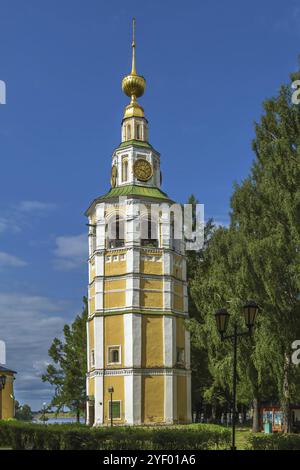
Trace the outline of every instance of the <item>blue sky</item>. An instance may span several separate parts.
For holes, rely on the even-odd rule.
[[[120,143],[120,126],[123,109],[129,100],[121,92],[121,78],[130,70],[131,17],[137,18],[137,70],[147,79],[147,90],[141,101],[150,124],[150,143],[161,152],[164,190],[178,201],[185,202],[191,192],[205,205],[206,217],[210,216],[220,223],[227,223],[232,186],[248,174],[253,156],[251,149],[254,121],[260,119],[262,100],[275,94],[280,84],[289,81],[289,73],[297,69],[300,37],[300,0],[213,1],[193,0],[112,1],[88,0],[0,0],[0,77],[7,85],[7,105],[0,105],[0,338],[7,342],[7,364],[19,371],[16,382],[16,397],[22,402],[28,402],[36,409],[51,398],[51,389],[39,379],[48,359],[47,351],[53,337],[60,334],[63,324],[70,321],[80,310],[87,283],[85,223],[84,212],[92,199],[108,190],[112,150]]]

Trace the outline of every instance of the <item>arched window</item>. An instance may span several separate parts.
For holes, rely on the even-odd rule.
[[[131,127],[129,123],[127,126],[127,140],[130,140],[131,138]]]
[[[125,242],[125,222],[123,218],[117,214],[110,217],[107,223],[106,228],[106,237],[107,243],[106,243],[108,248],[115,248],[124,246]]]
[[[144,246],[154,247],[158,247],[158,226],[156,220],[154,220],[149,217],[145,218],[142,218],[141,223],[141,234],[140,232],[141,240],[141,245]]]
[[[127,158],[123,158],[122,163],[122,182],[126,182],[128,179],[128,162]]]
[[[141,140],[141,125],[139,124],[137,124],[136,129],[136,136],[137,140]]]

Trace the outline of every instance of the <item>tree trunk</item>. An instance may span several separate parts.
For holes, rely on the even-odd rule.
[[[80,421],[80,410],[78,407],[76,410],[76,422],[79,423]]]
[[[253,413],[252,432],[255,433],[261,432],[260,431],[260,402],[259,397],[255,397],[253,401]]]
[[[284,432],[287,433],[291,432],[291,423],[290,396],[289,376],[290,368],[290,357],[287,353],[285,356],[284,370],[283,387],[283,399],[282,408],[284,416],[284,422],[283,429],[284,427]]]

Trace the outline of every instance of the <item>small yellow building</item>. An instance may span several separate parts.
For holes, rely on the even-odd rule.
[[[122,89],[131,102],[126,106],[121,126],[121,142],[112,155],[111,178],[111,188],[108,193],[94,200],[86,212],[89,222],[89,310],[87,326],[88,363],[87,386],[88,403],[87,410],[87,422],[92,425],[109,424],[112,417],[115,424],[167,424],[191,422],[190,338],[184,321],[188,316],[188,305],[185,248],[184,239],[174,236],[174,203],[161,189],[160,155],[149,142],[148,122],[137,99],[144,94],[146,80],[136,72],[135,57],[135,41],[133,36],[132,51],[132,71],[122,80]]]
[[[13,385],[16,372],[5,367],[0,365],[0,419],[9,419],[14,417],[14,389]]]

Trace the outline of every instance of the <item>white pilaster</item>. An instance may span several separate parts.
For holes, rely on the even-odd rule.
[[[104,216],[105,208],[105,203],[101,203],[96,205],[96,249],[104,249],[105,247],[105,214]]]
[[[176,335],[175,327],[176,319],[172,316],[165,315],[163,318],[164,338],[164,366],[172,368],[174,365],[174,349],[176,346],[176,340],[175,333]]]
[[[90,401],[86,400],[86,423],[84,423],[88,425],[89,423],[90,418],[89,413],[89,402]],[[86,378],[86,394],[87,396],[89,391],[88,388],[88,378]]]
[[[95,425],[99,425],[103,424],[103,408],[104,404],[103,401],[104,399],[103,394],[103,390],[104,380],[103,376],[97,376],[94,378],[95,390]]]
[[[185,367],[188,369],[190,369],[190,332],[187,330],[185,330]]]
[[[172,285],[171,280],[167,278],[163,278],[164,292],[163,290],[164,302],[164,309],[167,310],[171,310],[172,308]]]
[[[125,340],[124,353],[124,367],[141,367],[142,343],[141,345],[142,329],[142,319],[141,315],[137,314],[124,314],[124,336]]]
[[[191,374],[187,374],[186,382],[187,384],[187,422],[192,422],[192,415],[191,396]]]
[[[174,420],[174,376],[172,375],[165,375],[165,385],[164,404],[164,408],[165,422],[169,424],[172,424]]]
[[[102,253],[97,253],[95,256],[95,275],[98,276],[103,276],[104,274],[104,254]]]
[[[95,309],[96,311],[100,311],[103,310],[103,305],[104,289],[104,285],[103,278],[101,278],[95,280]]]
[[[133,375],[128,375],[124,377],[125,402],[125,419],[128,424],[137,424],[135,425],[141,424],[141,405],[142,401],[141,392],[141,375],[137,375],[131,374]]]

